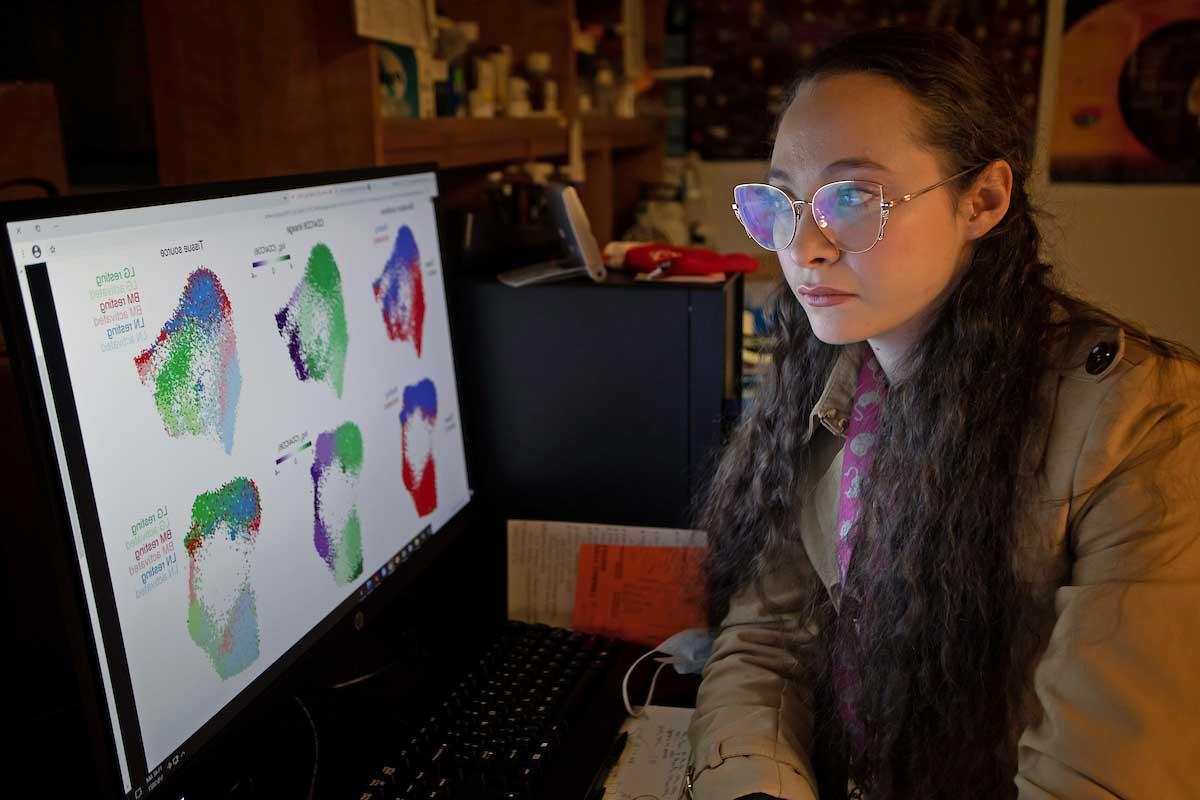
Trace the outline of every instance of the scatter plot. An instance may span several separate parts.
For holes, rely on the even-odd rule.
[[[407,226],[401,226],[397,233],[391,254],[381,274],[372,284],[375,297],[380,306],[383,319],[390,340],[403,340],[412,342],[419,357],[422,350],[423,329],[425,305],[419,250],[411,229]]]
[[[326,564],[338,585],[343,585],[360,576],[363,570],[360,522],[356,506],[356,486],[363,464],[363,440],[359,428],[351,422],[346,422],[333,431],[319,433],[316,441],[314,462],[311,468],[314,491],[314,545],[317,553]]]
[[[259,655],[259,633],[254,591],[250,584],[250,562],[261,521],[261,508],[258,486],[249,478],[237,477],[215,490],[197,496],[192,506],[191,525],[184,541],[189,567],[189,600],[187,626],[191,638],[208,656],[218,676],[224,681],[246,669]]]
[[[286,342],[296,375],[300,380],[328,382],[334,389],[338,397],[342,395],[348,335],[340,270],[328,245],[319,243],[312,248],[303,277],[288,302],[275,316],[278,331]]]
[[[425,379],[416,384],[404,387],[400,418],[402,437],[403,467],[403,481],[414,502],[418,515],[423,517],[433,512],[437,507],[436,467],[434,455],[433,439],[437,414],[437,389],[431,380]]]
[[[151,346],[133,358],[141,383],[153,388],[155,405],[169,436],[176,437],[188,435],[212,437],[220,441],[227,454],[232,450],[237,407],[241,386],[241,377],[230,301],[217,276],[208,268],[199,268],[189,275],[177,306]]]

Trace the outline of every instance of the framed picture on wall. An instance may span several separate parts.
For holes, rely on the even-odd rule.
[[[1200,0],[1066,0],[1058,85],[1050,142],[1050,176],[1052,181],[1123,183],[1200,183]]]

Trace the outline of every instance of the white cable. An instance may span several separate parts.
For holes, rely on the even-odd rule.
[[[641,661],[659,651],[655,650],[650,650],[635,660],[626,672],[622,681],[622,698],[628,714],[634,717],[642,717],[646,705],[649,705],[658,677],[662,670],[669,662],[663,659],[657,659],[660,663],[653,676],[644,704],[636,710],[631,706],[628,691],[628,684],[629,678],[635,668]]]

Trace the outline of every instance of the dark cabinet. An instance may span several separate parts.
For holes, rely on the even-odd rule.
[[[603,285],[581,280],[512,289],[486,277],[461,278],[455,290],[454,330],[474,483],[488,507],[501,516],[688,527],[693,495],[704,485],[726,431],[737,417],[740,391],[741,281],[739,275],[718,284],[643,283],[612,273]]]

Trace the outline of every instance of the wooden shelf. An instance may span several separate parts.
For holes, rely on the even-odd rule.
[[[381,164],[399,164],[436,161],[442,169],[507,162],[517,162],[565,156],[567,149],[567,121],[562,118],[533,117],[518,119],[459,119],[385,120],[381,122]]]
[[[641,118],[625,119],[592,114],[581,115],[585,140],[585,151],[605,147],[614,150],[624,150],[659,146],[665,140],[664,124],[657,120]]]
[[[392,120],[381,118],[376,45],[355,34],[351,4],[341,0],[316,0],[298,5],[291,0],[219,0],[202,4],[146,0],[142,3],[158,149],[160,180],[165,184],[192,183],[431,161],[447,172],[441,185],[455,205],[481,201],[484,173],[504,165],[542,159],[562,164],[569,156],[569,119],[578,91],[570,22],[576,15],[576,0],[445,0],[445,11],[453,18],[479,21],[482,45],[511,44],[516,65],[531,51],[550,51],[564,117]],[[619,119],[590,114],[581,116],[586,177],[581,193],[595,233],[602,244],[631,225],[645,184],[661,180],[665,155],[664,123],[657,119]],[[661,42],[665,12],[661,0],[646,0],[648,41]],[[589,19],[599,7],[588,2]]]
[[[564,117],[532,117],[516,119],[461,119],[383,120],[380,125],[381,138],[379,163],[392,165],[436,161],[442,169],[567,157],[568,123]],[[585,152],[626,150],[653,147],[662,142],[662,126],[655,121],[640,119],[621,119],[590,115],[582,118]]]

